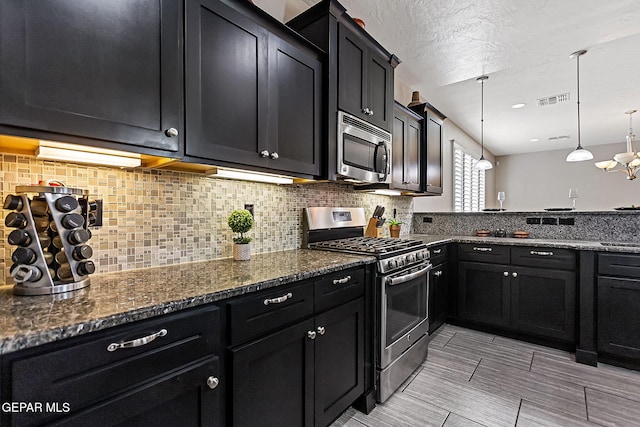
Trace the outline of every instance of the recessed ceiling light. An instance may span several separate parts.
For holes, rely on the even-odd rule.
[[[524,103],[519,103],[512,105],[512,108],[515,109],[519,109],[524,107],[527,105]]]
[[[537,142],[540,140],[537,138],[533,138],[529,140],[532,142]]]

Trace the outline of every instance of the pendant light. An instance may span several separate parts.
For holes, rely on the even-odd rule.
[[[573,162],[584,161],[593,159],[593,154],[589,151],[585,149],[581,146],[580,133],[580,101],[579,60],[581,56],[588,52],[585,50],[580,50],[571,54],[569,58],[575,58],[577,66],[577,138],[578,144],[576,149],[567,155],[566,160],[568,162]]]
[[[484,113],[483,109],[484,105],[484,81],[490,77],[484,75],[477,78],[476,81],[481,83],[481,148],[482,146],[481,158],[475,163],[474,168],[480,170],[487,170],[493,167],[492,163],[488,160],[484,158]]]
[[[640,168],[640,159],[634,149],[633,144],[635,136],[633,132],[632,123],[632,115],[638,110],[633,109],[624,113],[629,115],[629,133],[626,137],[626,144],[627,151],[624,153],[619,153],[614,156],[613,160],[607,160],[595,163],[595,166],[607,172],[614,172],[618,171],[626,174],[628,180],[634,180],[638,171]],[[616,169],[617,164],[621,164],[621,169]]]

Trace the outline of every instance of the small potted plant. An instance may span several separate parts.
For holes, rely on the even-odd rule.
[[[387,221],[389,224],[389,228],[390,236],[394,238],[399,238],[400,236],[401,226],[402,222],[398,221],[395,216],[393,219]]]
[[[234,237],[233,240],[234,243],[233,248],[233,260],[249,260],[251,255],[251,249],[249,243],[253,240],[249,237],[245,237],[244,234],[250,230],[254,224],[254,220],[253,217],[249,211],[244,209],[239,209],[233,211],[228,218],[228,225],[234,233],[240,233],[240,237]]]

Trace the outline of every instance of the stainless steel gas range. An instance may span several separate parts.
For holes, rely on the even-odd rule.
[[[419,241],[403,239],[363,237],[366,220],[363,208],[309,207],[303,211],[303,224],[304,232],[303,245],[307,248],[373,255],[377,258],[375,287],[376,313],[376,397],[379,402],[384,402],[411,373],[421,365],[427,355],[429,269],[431,270],[430,253],[425,244]]]

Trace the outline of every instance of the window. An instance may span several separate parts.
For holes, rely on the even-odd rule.
[[[485,205],[485,170],[474,170],[473,166],[478,159],[466,152],[456,145],[454,148],[454,212],[471,212],[484,210]]]

